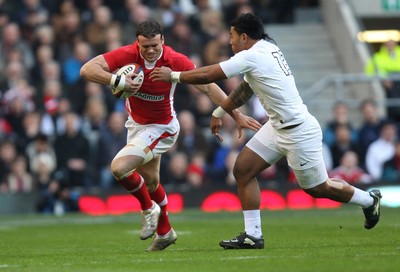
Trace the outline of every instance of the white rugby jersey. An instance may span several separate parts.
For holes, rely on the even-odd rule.
[[[272,126],[277,129],[301,123],[310,115],[306,106],[301,98],[297,89],[293,75],[280,49],[274,44],[265,40],[260,40],[249,49],[237,53],[228,60],[219,63],[223,71],[228,78],[235,76],[239,74],[244,74],[244,78],[260,101],[269,116]]]

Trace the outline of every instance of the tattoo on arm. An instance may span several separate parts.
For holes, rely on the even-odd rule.
[[[246,103],[253,95],[254,94],[253,91],[247,82],[243,80],[238,87],[235,88],[229,95],[229,96],[233,102],[237,107],[239,107]]]

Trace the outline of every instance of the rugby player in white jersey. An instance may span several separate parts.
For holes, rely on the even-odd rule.
[[[239,16],[233,20],[230,29],[230,44],[235,55],[228,60],[213,65],[202,67],[189,71],[182,72],[163,67],[155,69],[149,77],[155,81],[166,81],[196,84],[204,84],[226,79],[244,73],[244,79],[241,83],[214,112],[210,127],[218,139],[222,140],[219,131],[222,124],[221,118],[223,114],[241,106],[254,95],[259,99],[269,117],[269,121],[252,137],[237,157],[233,171],[238,187],[238,193],[242,206],[244,218],[244,232],[232,239],[220,241],[220,246],[226,249],[251,249],[264,248],[264,239],[262,234],[260,212],[260,190],[256,177],[259,173],[273,164],[283,157],[287,158],[289,166],[293,169],[297,180],[302,189],[311,196],[317,198],[328,198],[337,202],[357,204],[363,208],[365,218],[364,227],[369,230],[376,225],[380,216],[380,204],[381,194],[379,190],[374,190],[367,192],[354,187],[340,179],[329,179],[323,158],[321,128],[316,118],[309,113],[298,92],[293,75],[281,51],[270,37],[265,33],[262,21],[253,14],[247,13]],[[238,118],[236,121],[241,128],[248,126]]]
[[[175,70],[190,70],[196,67],[188,57],[175,51],[171,47],[164,45],[164,38],[161,26],[156,21],[144,21],[137,26],[136,35],[137,40],[132,44],[127,45],[97,56],[87,62],[81,69],[81,76],[86,80],[111,86],[132,94],[126,101],[126,108],[129,114],[126,126],[128,130],[127,145],[117,153],[111,164],[111,171],[116,180],[130,193],[139,200],[142,209],[143,223],[139,239],[145,240],[157,234],[147,251],[161,251],[176,241],[177,235],[169,221],[167,209],[167,195],[160,183],[160,167],[161,155],[170,149],[177,139],[180,128],[173,105],[176,83],[166,82],[154,82],[148,78],[150,73],[155,67],[165,66]],[[142,85],[133,81],[132,78],[135,74],[117,77],[112,72],[123,66],[132,63],[138,63],[144,70],[144,80]],[[220,105],[227,95],[214,83],[194,86],[207,95],[215,104]],[[233,117],[240,116],[253,125],[253,130],[257,130],[260,125],[253,118],[242,115],[239,111],[235,111]]]

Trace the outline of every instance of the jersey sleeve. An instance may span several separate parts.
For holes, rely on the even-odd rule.
[[[249,62],[247,59],[246,55],[241,52],[240,52],[233,56],[229,59],[225,61],[220,62],[219,64],[221,68],[227,77],[230,78],[237,75],[242,74],[250,70],[251,66],[250,68]]]
[[[120,47],[104,54],[103,55],[103,56],[109,67],[111,73],[112,72],[116,70],[116,69],[128,64],[137,62],[139,57],[138,50],[136,50],[136,43],[135,43],[133,44],[132,44]]]

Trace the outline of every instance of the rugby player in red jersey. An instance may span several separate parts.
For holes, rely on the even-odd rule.
[[[143,223],[140,238],[144,240],[157,234],[147,251],[161,251],[176,241],[177,236],[168,219],[167,206],[167,196],[160,182],[160,167],[161,155],[171,148],[177,139],[180,128],[173,105],[173,99],[177,83],[165,82],[155,82],[149,79],[150,72],[156,67],[166,66],[176,71],[183,71],[192,70],[195,66],[189,58],[175,51],[171,47],[164,45],[164,39],[161,26],[156,21],[146,21],[139,24],[136,31],[137,40],[133,44],[127,45],[97,56],[87,62],[81,69],[80,74],[86,80],[102,84],[106,84],[132,94],[126,101],[126,108],[129,114],[126,126],[128,130],[127,145],[117,153],[111,164],[111,170],[118,183],[139,200],[142,209]],[[144,73],[144,79],[143,84],[134,82],[131,74],[118,78],[112,72],[123,66],[132,63],[136,63],[142,66]],[[218,106],[227,96],[215,83],[203,85],[195,85],[195,87],[207,95]],[[247,120],[250,128],[257,130],[260,126],[255,120],[236,111],[232,117]]]

